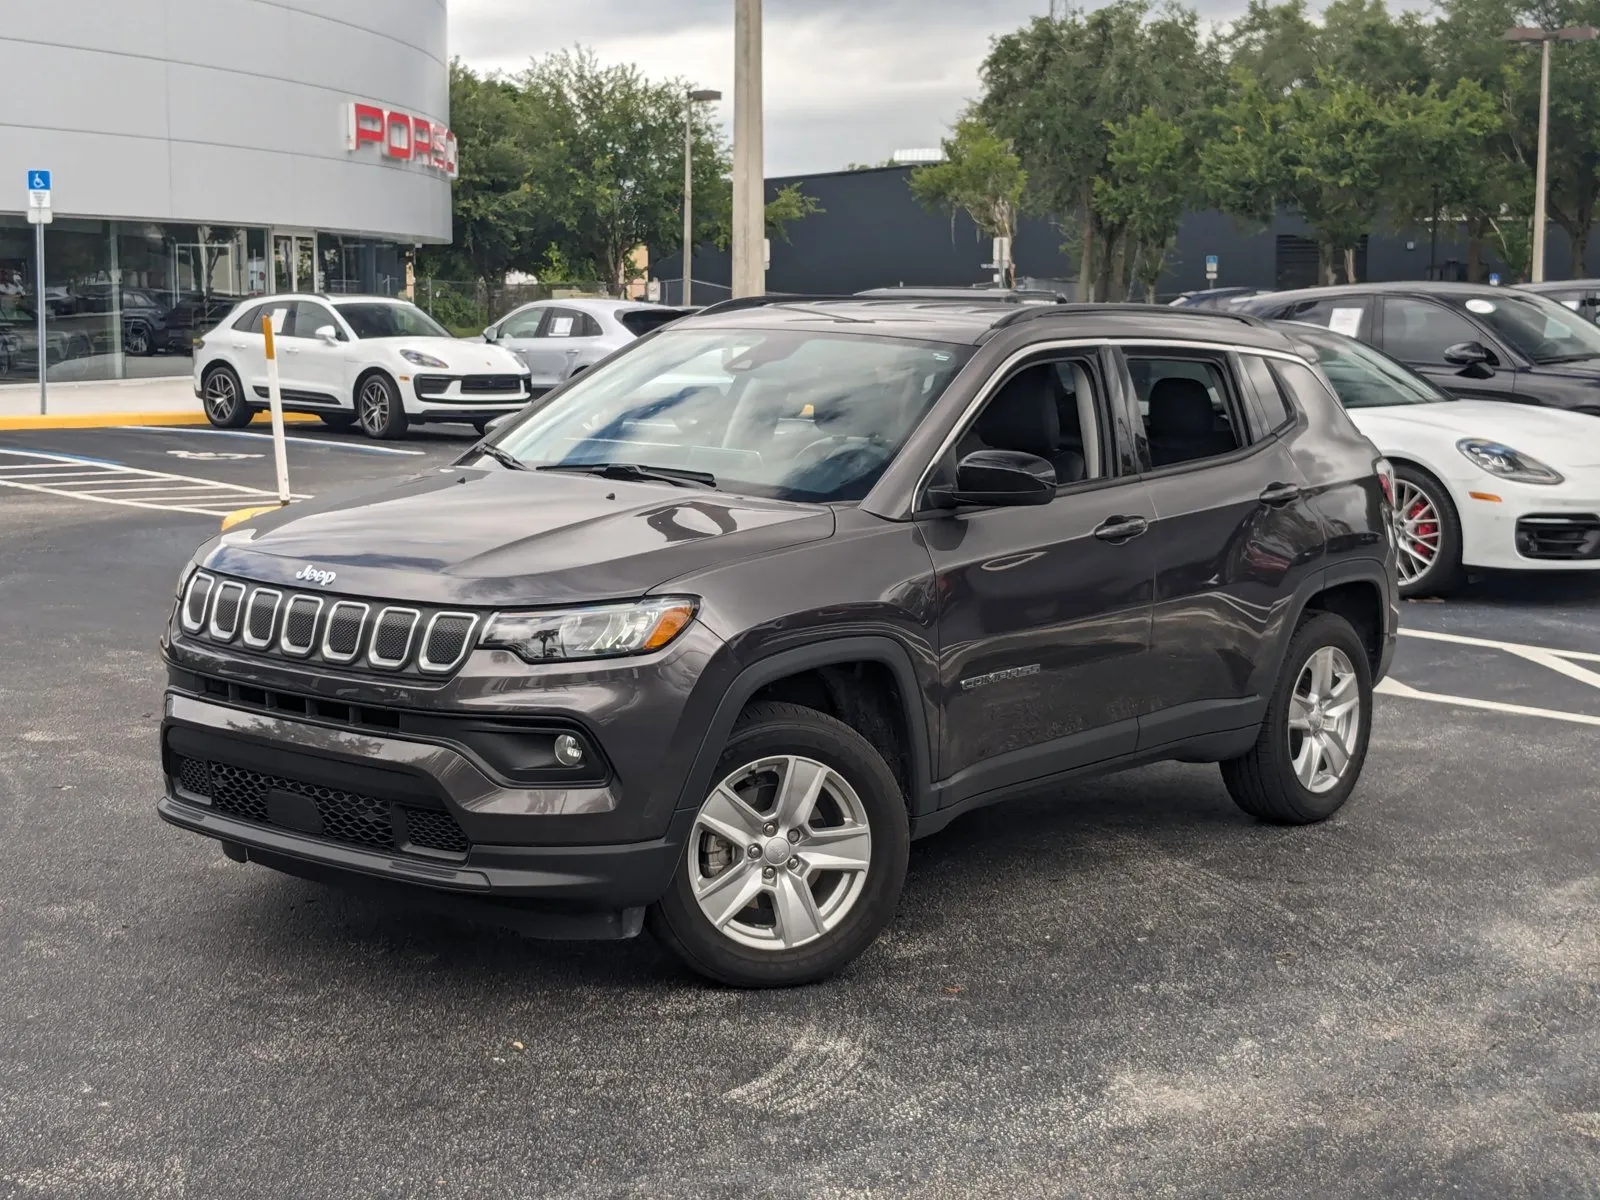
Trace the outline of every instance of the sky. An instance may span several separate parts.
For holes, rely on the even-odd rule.
[[[1010,31],[1049,11],[1049,0],[764,0],[765,167],[768,177],[841,169],[851,163],[876,164],[900,149],[936,146],[967,100],[979,92],[978,69],[992,36]],[[721,116],[731,130],[733,0],[449,0],[451,53],[478,70],[520,71],[533,58],[580,43],[596,52],[604,64],[633,62],[650,78],[687,78],[694,86],[722,91]],[[1203,19],[1224,20],[1244,10],[1244,0],[1201,0],[1195,6]]]

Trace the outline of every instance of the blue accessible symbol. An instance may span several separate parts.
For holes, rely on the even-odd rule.
[[[28,174],[28,191],[48,191],[52,190],[50,170],[30,170]]]

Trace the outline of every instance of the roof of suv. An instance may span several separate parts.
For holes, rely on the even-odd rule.
[[[776,327],[842,332],[840,326],[865,326],[876,335],[977,345],[1004,328],[1040,324],[1065,336],[1095,338],[1146,337],[1205,341],[1283,350],[1290,346],[1281,332],[1244,313],[1139,304],[1069,303],[1016,305],[980,300],[860,295],[852,296],[766,296],[724,301],[682,320],[689,325],[735,328]]]
[[[1275,291],[1245,302],[1243,307],[1252,312],[1281,301],[1380,293],[1470,297],[1492,295],[1504,295],[1510,288],[1485,284],[1439,282],[1414,280],[1364,283]]]

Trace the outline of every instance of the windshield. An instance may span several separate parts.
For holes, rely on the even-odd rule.
[[[1316,350],[1319,364],[1343,405],[1348,409],[1427,403],[1448,402],[1451,398],[1405,367],[1361,342],[1325,331],[1319,326],[1285,322],[1284,328]]]
[[[1543,296],[1527,294],[1517,296],[1507,295],[1493,297],[1450,298],[1454,304],[1470,313],[1529,361],[1540,365],[1600,358],[1600,329],[1576,313]]]
[[[403,337],[451,337],[450,333],[415,306],[408,303],[369,302],[365,303],[343,303],[335,305],[357,338],[362,340]]]
[[[864,497],[972,351],[972,347],[858,335],[776,330],[666,330],[600,370],[584,376],[548,406],[531,413],[496,439],[498,447],[529,467],[613,463],[706,472],[720,489],[773,498],[817,502],[855,501]]]

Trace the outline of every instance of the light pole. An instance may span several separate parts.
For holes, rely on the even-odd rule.
[[[683,230],[682,271],[683,284],[681,305],[687,306],[691,303],[693,234],[692,195],[693,119],[694,104],[721,100],[723,94],[715,89],[688,90],[685,111],[685,165],[683,211],[684,226]]]
[[[732,297],[763,295],[765,288],[764,239],[765,221],[762,88],[762,0],[735,0],[735,57],[732,244]]]
[[[1541,68],[1532,244],[1531,282],[1542,282],[1544,278],[1547,174],[1548,114],[1551,46],[1554,41],[1584,41],[1594,39],[1599,31],[1591,26],[1576,26],[1552,30],[1535,27],[1515,27],[1504,34],[1505,40],[1520,43],[1541,43]],[[1582,265],[1578,264],[1578,274],[1582,274]]]

